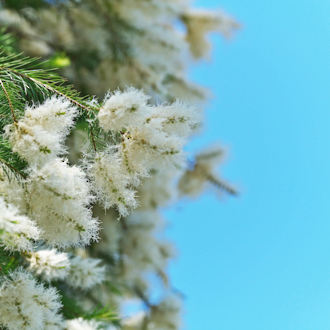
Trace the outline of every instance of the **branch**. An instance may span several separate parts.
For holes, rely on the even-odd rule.
[[[206,177],[208,181],[209,181],[216,186],[221,189],[232,195],[237,196],[238,194],[237,190],[230,186],[226,183],[216,178],[212,175],[210,174],[206,174]]]
[[[14,167],[8,163],[4,160],[0,158],[0,162],[1,162],[14,171],[18,174],[20,175],[25,179],[28,177],[22,173]]]
[[[64,94],[53,87],[36,79],[31,77],[26,74],[20,72],[13,69],[2,67],[0,67],[0,69],[7,70],[16,74],[21,77],[29,80],[33,82],[38,85],[40,85],[46,89],[56,94],[65,98],[77,106],[87,111],[91,110],[91,107],[86,106],[77,101],[70,97]],[[95,108],[94,109],[98,111],[100,110],[96,108]]]
[[[0,78],[0,82],[3,90],[5,94],[8,101],[9,106],[13,117],[14,122],[17,123],[17,121],[15,115],[13,106],[8,93],[6,89],[2,80]]]

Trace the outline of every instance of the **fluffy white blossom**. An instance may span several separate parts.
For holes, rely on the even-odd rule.
[[[36,224],[27,217],[23,215],[20,215],[18,209],[13,205],[6,203],[2,197],[0,197],[0,244],[5,246],[5,248],[9,250],[28,251],[33,251],[33,240],[38,240],[40,237],[40,231]]]
[[[71,103],[64,98],[53,97],[46,100],[43,104],[33,107],[26,108],[24,117],[20,118],[17,123],[5,127],[5,134],[9,139],[14,151],[31,164],[42,164],[47,161],[55,159],[58,155],[62,155],[66,153],[66,149],[64,146],[64,140],[67,135],[74,124],[73,120],[77,113],[77,109],[71,105]]]
[[[41,284],[38,284],[31,274],[21,269],[18,269],[8,276],[3,278],[0,290],[0,323],[10,330],[49,330],[62,329],[63,322],[61,317],[58,314],[61,305],[57,291],[51,287],[45,287]]]
[[[192,129],[199,121],[198,116],[195,110],[184,103],[178,101],[172,104],[165,104],[157,106],[151,106],[147,104],[148,98],[143,92],[131,88],[122,93],[118,91],[114,94],[109,96],[106,101],[98,116],[100,126],[106,131],[113,130],[122,130],[121,153],[126,166],[129,173],[137,174],[141,177],[145,176],[145,173],[152,169],[166,169],[182,164],[184,157],[182,149],[186,142],[184,138],[190,134]]]
[[[183,17],[185,23],[187,27],[187,33],[186,38],[190,46],[190,50],[194,57],[198,58],[207,56],[211,46],[209,42],[206,38],[208,33],[213,32],[218,32],[226,37],[230,37],[232,35],[233,31],[239,28],[239,24],[231,17],[227,15],[222,12],[216,12],[208,11],[200,9],[190,9],[184,13]]]
[[[90,320],[85,320],[82,318],[76,318],[78,319],[68,320],[66,321],[66,325],[65,330],[95,330],[99,329],[99,326],[101,324],[93,320],[89,321]]]
[[[123,93],[118,90],[111,94],[109,92],[105,99],[103,107],[99,110],[98,118],[100,126],[106,131],[112,130],[117,131],[133,126],[138,126],[142,125],[144,120],[150,113],[150,107],[148,107],[148,100],[151,98],[141,91],[134,88],[129,88]]]
[[[158,122],[162,125],[162,129],[169,134],[183,137],[187,137],[191,135],[192,131],[200,122],[201,118],[197,111],[186,103],[178,100],[171,104],[164,104],[159,106],[155,108],[150,118],[146,119],[152,123],[153,121],[158,119]]]
[[[75,166],[69,166],[65,160],[57,159],[51,163],[48,163],[41,168],[31,167],[29,176],[26,187],[26,201],[28,206],[28,210],[32,213],[37,223],[43,231],[43,239],[51,246],[55,246],[62,248],[69,246],[79,246],[89,244],[92,240],[97,240],[98,234],[98,221],[92,217],[92,213],[90,204],[94,199],[90,192],[90,186],[84,172],[79,168]]]
[[[65,281],[71,286],[76,288],[80,288],[85,290],[89,289],[94,286],[103,282],[105,278],[105,273],[106,267],[98,265],[103,261],[99,259],[89,258],[82,259],[80,256],[78,256],[71,258],[70,263],[69,273]]]
[[[141,91],[130,88],[123,93],[118,91],[107,97],[104,105],[98,115],[99,124],[105,131],[114,130],[121,130],[119,145],[108,147],[107,151],[96,155],[94,163],[86,161],[86,170],[93,183],[94,188],[99,200],[105,208],[116,207],[121,215],[125,216],[129,214],[129,211],[137,207],[135,187],[139,185],[141,179],[149,176],[149,172],[154,169],[162,171],[182,166],[185,160],[183,148],[186,142],[185,138],[189,135],[200,119],[197,112],[186,104],[178,101],[172,104],[165,104],[157,106],[147,105],[148,97]]]
[[[182,166],[185,160],[185,153],[183,152],[183,148],[186,142],[185,139],[175,135],[169,135],[165,132],[155,128],[150,124],[146,124],[140,129],[134,128],[130,130],[123,135],[122,152],[122,156],[127,162],[129,170],[133,172],[142,172],[142,171],[154,169],[162,171],[172,169],[178,166]]]
[[[107,152],[99,153],[95,158],[94,162],[87,162],[85,167],[90,178],[93,184],[93,188],[97,196],[99,201],[106,210],[111,207],[115,207],[119,211],[120,215],[124,216],[128,215],[130,211],[138,206],[138,202],[136,196],[135,186],[139,184],[139,180],[137,176],[131,175],[128,171],[126,162],[121,158],[117,148],[109,148]]]
[[[36,275],[41,276],[44,281],[49,281],[53,280],[64,279],[68,274],[69,269],[70,265],[69,258],[67,253],[62,253],[58,252],[54,249],[50,250],[41,250],[30,254],[26,257],[30,264],[28,270]]]

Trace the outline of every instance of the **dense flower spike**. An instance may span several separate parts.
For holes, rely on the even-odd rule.
[[[137,207],[136,192],[134,188],[140,184],[140,180],[149,176],[150,171],[155,169],[162,171],[182,166],[186,157],[182,150],[186,142],[185,137],[189,136],[199,121],[199,117],[196,111],[183,102],[178,101],[172,104],[165,104],[157,106],[148,105],[149,98],[143,92],[130,87],[123,93],[119,91],[107,96],[105,102],[98,115],[99,124],[106,131],[120,131],[120,137],[119,146],[110,146],[107,151],[96,155],[94,163],[86,162],[86,169],[94,185],[94,189],[100,201],[105,208],[116,207],[122,216],[128,215],[129,211]]]
[[[135,88],[128,88],[124,93],[117,91],[112,94],[109,93],[105,98],[103,107],[99,111],[98,117],[101,127],[106,131],[112,130],[117,131],[125,130],[129,127],[136,126],[138,127],[142,125],[145,119],[150,113],[150,109],[147,104],[150,97]]]
[[[0,289],[0,323],[12,330],[49,330],[62,329],[63,322],[61,318],[58,314],[61,305],[59,301],[59,296],[56,290],[51,287],[46,288],[42,284],[38,284],[31,274],[21,269],[18,269],[7,277],[4,278]]]
[[[70,261],[70,265],[68,277],[66,278],[66,282],[71,286],[76,288],[80,288],[84,290],[90,289],[92,287],[103,282],[105,278],[105,270],[106,270],[105,266],[98,265],[103,261],[99,259],[89,258],[83,259],[79,256],[75,256]]]
[[[65,253],[60,253],[53,249],[51,250],[41,250],[27,255],[27,260],[30,262],[28,270],[38,276],[41,276],[44,281],[49,282],[53,280],[57,280],[64,279],[68,274],[70,264],[68,255]]]
[[[153,115],[153,118],[162,118],[162,122],[163,128],[167,133],[172,134],[179,135],[177,136],[187,137],[191,135],[193,129],[196,128],[201,121],[199,114],[190,106],[186,103],[181,101],[177,101],[172,104],[164,105],[159,108],[158,113]]]
[[[58,155],[62,155],[66,153],[66,149],[64,146],[64,141],[71,128],[73,127],[73,120],[77,113],[77,109],[67,100],[63,98],[52,97],[39,106],[26,108],[24,117],[20,119],[17,123],[12,124],[5,127],[6,135],[13,147],[13,151],[17,152],[21,157],[25,159],[31,164],[42,164],[50,160],[54,160]]]
[[[29,211],[34,214],[34,218],[43,231],[43,239],[51,246],[56,246],[60,248],[64,248],[68,246],[79,246],[88,244],[92,241],[97,240],[98,234],[98,221],[92,217],[92,213],[89,207],[94,198],[90,193],[90,187],[84,172],[75,166],[69,166],[66,162],[66,160],[56,159],[53,163],[48,163],[41,168],[31,167],[30,174],[26,187],[26,199]]]
[[[152,124],[147,124],[140,129],[134,128],[126,132],[123,136],[123,141],[122,156],[127,162],[127,171],[134,173],[141,173],[154,169],[162,171],[171,169],[182,166],[185,160],[185,155],[183,151],[183,147],[186,142],[183,138],[173,135],[169,135],[162,131],[154,128]]]
[[[0,245],[4,245],[6,249],[13,251],[32,251],[34,246],[33,245],[33,240],[38,240],[40,237],[40,231],[36,224],[28,218],[26,216],[20,215],[18,210],[15,206],[6,203],[2,197],[0,197]]]
[[[119,148],[110,147],[107,151],[96,155],[94,162],[85,162],[88,175],[92,181],[94,190],[100,203],[107,209],[111,207],[118,209],[119,213],[124,216],[128,215],[131,210],[137,207],[138,203],[136,196],[136,191],[131,187],[137,185],[139,182],[138,178],[133,176],[128,172],[124,161],[120,156]]]

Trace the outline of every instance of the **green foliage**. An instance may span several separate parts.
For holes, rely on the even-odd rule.
[[[37,9],[49,6],[53,1],[41,0],[2,0],[1,2],[3,6],[4,6],[11,9],[20,10],[26,7],[31,7],[35,9]]]
[[[61,69],[71,65],[71,61],[69,57],[67,56],[65,52],[56,52],[48,61],[44,62],[43,66],[44,66],[45,69],[51,69],[56,68]]]
[[[4,50],[5,53],[10,54],[14,53],[16,50],[16,45],[17,41],[13,34],[5,32],[8,30],[6,29],[8,28],[4,27],[0,29],[0,49]]]
[[[44,64],[40,64],[38,59],[33,59],[16,54],[7,55],[3,51],[0,55],[0,131],[2,131],[6,125],[16,123],[20,117],[24,115],[24,110],[27,103],[31,105],[45,100],[52,95],[57,95],[65,98],[80,109],[81,116],[79,121],[84,124],[88,132],[90,151],[96,151],[102,149],[105,145],[104,137],[102,131],[97,124],[96,116],[100,107],[98,103],[87,97],[82,97],[72,86],[67,84],[65,79],[59,76],[51,69],[43,69]],[[0,139],[0,161],[5,167],[16,175],[18,174],[24,177],[24,170],[26,163],[13,153],[8,142],[2,136]],[[53,59],[53,64],[60,61],[64,62],[69,59],[62,53]]]
[[[85,312],[82,308],[77,302],[76,299],[69,297],[67,293],[66,293],[62,290],[60,290],[61,296],[61,302],[63,306],[62,309],[63,316],[67,319],[73,319],[81,317],[85,314]],[[55,282],[54,285],[56,285],[57,286]]]
[[[12,271],[16,268],[21,264],[21,257],[19,253],[17,252],[13,253],[8,251],[3,248],[5,247],[0,246],[0,274],[2,275],[6,275]]]
[[[101,322],[107,323],[111,323],[120,326],[118,314],[116,308],[113,308],[109,306],[105,306],[103,307],[99,305],[90,312],[84,315],[83,318],[90,320],[94,319]]]

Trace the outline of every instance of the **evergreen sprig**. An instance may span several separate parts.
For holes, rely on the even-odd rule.
[[[6,125],[16,123],[22,115],[23,117],[26,104],[30,105],[41,102],[53,95],[57,95],[66,99],[79,108],[81,114],[80,118],[85,124],[90,142],[90,150],[97,151],[103,148],[105,144],[102,134],[102,130],[98,127],[96,117],[100,107],[98,103],[85,96],[80,96],[80,93],[74,89],[72,85],[68,85],[66,80],[58,75],[51,69],[44,69],[38,59],[34,58],[24,57],[20,54],[14,54],[8,55],[3,51],[0,55],[0,129],[2,132]],[[8,169],[16,175],[25,176],[24,170],[26,163],[19,158],[11,149],[8,142],[2,136],[0,139],[0,162]]]

